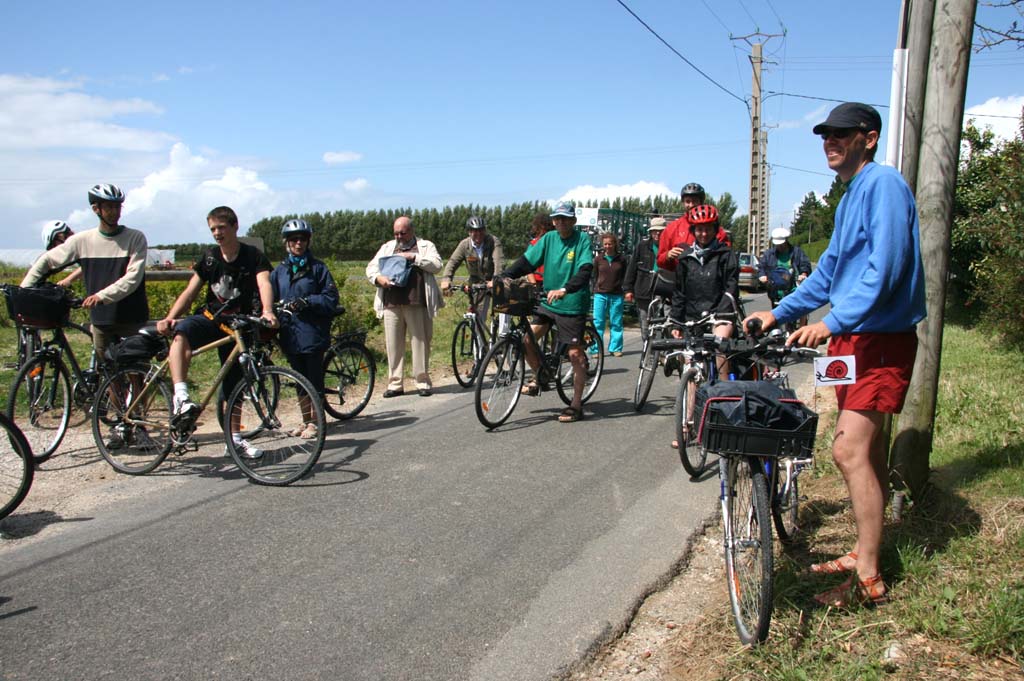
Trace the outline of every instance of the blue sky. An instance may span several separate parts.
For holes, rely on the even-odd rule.
[[[103,5],[63,2],[11,4],[0,31],[5,57],[0,65],[0,214],[6,248],[38,248],[40,224],[49,219],[67,219],[76,230],[96,226],[84,197],[95,182],[115,182],[129,193],[122,222],[146,231],[151,244],[208,240],[204,214],[215,205],[232,205],[246,225],[268,215],[332,210],[482,204],[624,195],[676,194],[684,183],[698,180],[716,196],[728,190],[746,213],[749,157],[747,98],[751,91],[750,46],[732,36],[787,32],[766,41],[765,91],[888,104],[891,53],[897,36],[898,0],[770,0],[628,0],[627,5],[721,87],[710,83],[661,44],[614,0],[422,3],[424,2],[188,2]],[[788,224],[807,191],[825,192],[831,181],[813,125],[823,120],[832,103],[777,94],[764,102],[771,164],[771,225]],[[971,57],[967,111],[1016,116],[1024,103],[1024,51],[1006,45]],[[1018,15],[980,7],[979,18],[1005,26]],[[1016,125],[1009,119],[981,118],[1009,135]]]

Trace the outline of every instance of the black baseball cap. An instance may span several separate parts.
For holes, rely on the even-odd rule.
[[[882,125],[880,114],[871,105],[855,102],[846,102],[835,107],[830,113],[827,119],[813,128],[812,132],[817,135],[822,133],[826,128],[837,129],[849,128],[856,129],[866,132],[872,130],[880,132]]]

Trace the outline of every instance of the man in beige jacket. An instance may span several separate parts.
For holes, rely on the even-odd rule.
[[[384,243],[366,267],[366,277],[377,289],[373,307],[378,317],[383,319],[389,371],[388,384],[383,396],[389,398],[404,394],[404,361],[407,331],[411,337],[413,372],[418,394],[423,397],[431,395],[432,386],[429,374],[429,359],[433,328],[433,319],[444,304],[435,276],[441,269],[441,259],[433,242],[416,237],[411,218],[403,216],[395,220],[393,228],[394,239]],[[380,258],[398,254],[411,262],[411,271],[405,286],[395,286],[391,280],[380,273]]]

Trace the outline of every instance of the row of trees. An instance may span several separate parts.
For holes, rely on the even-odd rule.
[[[793,243],[809,243],[813,241],[830,238],[834,227],[835,212],[840,200],[845,193],[845,186],[837,175],[834,179],[830,188],[824,197],[820,199],[814,191],[807,193],[798,209],[791,225],[792,239]]]
[[[395,219],[403,215],[411,216],[418,234],[434,242],[442,254],[451,253],[466,234],[465,223],[471,215],[483,216],[489,231],[501,239],[509,256],[518,256],[525,249],[532,220],[537,213],[549,213],[550,208],[546,202],[533,201],[501,206],[462,205],[423,209],[404,208],[370,211],[341,210],[329,212],[266,217],[253,224],[248,231],[248,236],[262,238],[268,255],[273,259],[284,257],[284,250],[280,235],[281,226],[289,219],[301,218],[309,222],[314,231],[314,251],[318,257],[348,260],[365,260],[371,258],[383,242],[392,238],[392,227]],[[656,197],[652,198],[634,198],[587,202],[582,206],[604,208],[644,214],[679,214],[684,209],[678,197]],[[716,200],[709,197],[709,202],[718,206],[724,227],[738,234],[741,230],[745,241],[746,217],[734,218],[738,205],[727,191]],[[184,263],[197,245],[188,244],[176,246],[178,259]]]

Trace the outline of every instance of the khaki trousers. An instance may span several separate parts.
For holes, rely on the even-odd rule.
[[[430,350],[433,330],[433,321],[425,306],[402,306],[384,309],[383,322],[388,360],[389,378],[387,389],[402,390],[404,383],[404,371],[407,330],[411,338],[411,344],[413,373],[417,389],[428,389],[432,387],[428,371]]]

